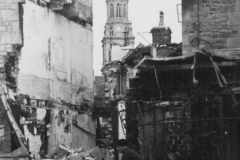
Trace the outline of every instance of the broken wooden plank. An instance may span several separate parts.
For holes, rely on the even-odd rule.
[[[12,123],[12,126],[14,130],[15,131],[20,144],[23,149],[25,154],[27,155],[28,152],[27,149],[24,144],[23,139],[25,138],[20,129],[13,115],[10,107],[7,101],[7,99],[5,95],[6,94],[1,94],[1,100],[3,107],[4,110],[6,111],[8,119],[9,119],[10,123]]]

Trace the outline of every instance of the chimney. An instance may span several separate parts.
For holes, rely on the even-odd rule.
[[[159,26],[164,26],[164,14],[161,10],[160,15],[160,19]]]
[[[170,28],[164,25],[164,14],[161,10],[160,15],[160,21],[158,26],[152,28],[151,30],[152,36],[152,40],[153,44],[159,44],[161,45],[166,44],[170,44],[171,42],[171,33],[172,33]]]

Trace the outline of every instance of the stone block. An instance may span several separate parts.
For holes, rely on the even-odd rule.
[[[5,46],[4,45],[0,45],[0,52],[5,51]]]
[[[3,56],[7,56],[7,52],[3,51],[4,52],[0,52],[0,56],[1,57]],[[4,63],[4,58],[2,62],[1,60],[2,60],[0,57],[0,61],[0,63]]]
[[[220,31],[220,38],[230,38],[232,33],[231,32],[231,31],[226,30],[224,31]]]
[[[7,26],[7,32],[12,32],[12,26]]]
[[[16,4],[11,4],[11,9],[18,9],[18,3],[14,3]]]
[[[20,33],[7,33],[6,32],[5,37],[6,35],[4,43],[17,44],[21,44],[22,42],[21,41],[21,37]]]
[[[19,21],[13,21],[12,24],[12,31],[15,32],[20,33],[20,26]]]
[[[240,12],[236,12],[238,13],[230,13],[226,16],[228,16],[228,20],[227,24],[230,25],[238,25],[239,26],[240,22],[240,18],[239,18],[240,16]]]
[[[13,52],[13,48],[12,45],[5,45],[5,51],[8,52]]]
[[[0,67],[4,67],[5,63],[4,56],[5,53],[6,55],[6,52],[0,52]]]
[[[2,18],[1,16],[2,20],[3,21],[12,21],[19,20],[19,14],[18,10],[12,10],[8,9],[10,10],[2,10],[1,12]]]
[[[11,8],[11,5],[9,4],[4,4],[0,3],[0,10],[9,9]]]
[[[219,33],[212,33],[211,37],[212,35],[212,38],[219,38]]]
[[[222,38],[216,38],[218,39],[214,39],[214,43],[225,44],[226,43],[226,39]]]
[[[7,26],[0,26],[0,32],[6,32],[7,30]]]
[[[236,11],[240,13],[240,0],[237,0],[236,5],[237,9],[236,7]]]
[[[227,40],[227,48],[240,48],[240,38],[230,38],[228,39]]]
[[[213,44],[214,49],[223,49],[227,47],[225,46],[227,45],[223,44],[215,43],[217,44]]]

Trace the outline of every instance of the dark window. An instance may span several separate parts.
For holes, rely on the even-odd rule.
[[[110,16],[111,18],[114,17],[114,5],[112,4],[110,4]]]

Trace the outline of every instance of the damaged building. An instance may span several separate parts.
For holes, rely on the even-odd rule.
[[[32,159],[56,158],[60,156],[59,146],[63,146],[74,149],[81,148],[86,150],[95,147],[96,143],[95,130],[95,121],[92,117],[93,101],[93,45],[92,16],[92,0],[2,0],[0,3],[0,45],[1,85],[0,89],[1,94],[0,107],[1,111],[0,126],[0,159]]]
[[[240,75],[239,71],[240,49],[239,51],[240,0],[234,0],[229,1],[219,0],[182,0],[182,35],[183,39],[182,43],[177,44],[171,42],[171,27],[164,26],[164,13],[160,11],[160,22],[158,26],[152,28],[153,44],[146,46],[140,45],[135,48],[130,50],[120,61],[113,61],[108,63],[103,66],[103,74],[106,78],[105,81],[108,85],[106,90],[106,96],[109,100],[112,115],[113,131],[114,139],[123,138],[119,131],[126,130],[126,137],[129,141],[131,147],[139,152],[147,160],[161,159],[163,160],[168,159],[173,160],[177,159],[216,160],[238,160],[240,157],[239,153],[240,147],[239,133],[240,129],[239,112],[239,87]],[[124,104],[125,110],[119,108],[119,103]],[[124,110],[126,114],[121,114]],[[122,121],[120,117],[125,117]]]

